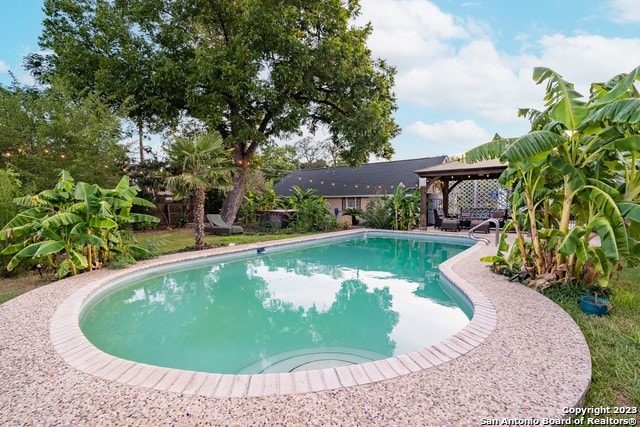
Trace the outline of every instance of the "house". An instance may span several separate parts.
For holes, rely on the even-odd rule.
[[[365,208],[369,200],[376,197],[393,194],[398,185],[402,184],[408,188],[418,188],[420,180],[414,171],[445,163],[447,156],[441,156],[405,160],[371,163],[353,168],[345,166],[308,169],[297,170],[286,176],[274,186],[277,195],[288,197],[291,193],[292,187],[297,185],[304,190],[311,188],[324,197],[330,205],[330,211],[339,213],[349,208]]]

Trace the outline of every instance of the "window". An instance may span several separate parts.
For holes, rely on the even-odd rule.
[[[342,210],[353,208],[360,209],[361,207],[361,198],[359,197],[346,197],[342,198]]]

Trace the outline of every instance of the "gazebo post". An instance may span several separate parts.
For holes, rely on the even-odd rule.
[[[428,193],[434,182],[436,182],[436,179],[432,179],[426,178],[425,186],[420,187],[419,191],[420,195],[420,218],[419,229],[424,230],[428,229]]]
[[[445,217],[449,215],[449,181],[447,178],[443,178],[443,185],[442,189],[443,195],[443,211],[445,215]]]

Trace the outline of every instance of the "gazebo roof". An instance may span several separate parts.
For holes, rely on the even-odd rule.
[[[455,161],[437,165],[414,171],[420,177],[430,179],[438,178],[445,179],[468,179],[487,179],[498,178],[507,167],[507,164],[501,163],[499,159],[492,159],[474,163],[466,163],[459,161]]]

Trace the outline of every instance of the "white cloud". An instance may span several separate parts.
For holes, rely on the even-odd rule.
[[[362,15],[358,20],[359,25],[370,21],[375,29],[369,39],[368,45],[375,55],[389,60],[393,64],[399,66],[410,64],[414,59],[419,58],[423,61],[451,51],[450,41],[470,39],[473,35],[463,24],[452,15],[443,12],[435,5],[425,0],[363,0],[361,4]]]
[[[461,48],[455,55],[442,57],[427,64],[419,64],[398,76],[396,88],[398,97],[429,108],[457,110],[477,114],[493,121],[511,121],[517,119],[516,114],[517,108],[539,104],[540,94],[531,81],[531,67],[528,60],[516,61],[498,52],[493,44],[486,39],[471,42]]]
[[[492,31],[485,23],[459,19],[453,15],[445,13],[432,3],[422,0],[364,0],[362,4],[363,19],[372,22],[374,29],[369,45],[375,55],[385,58],[397,67],[395,92],[402,105],[456,112],[453,118],[462,119],[465,115],[482,117],[495,123],[518,122],[517,109],[524,107],[542,108],[544,86],[535,85],[532,79],[532,69],[537,66],[550,67],[574,84],[583,95],[588,96],[589,85],[593,82],[606,80],[621,72],[628,72],[640,64],[640,38],[630,39],[613,38],[591,35],[568,36],[557,34],[522,41],[522,51],[510,54],[498,49],[492,38]],[[616,0],[621,7],[627,5],[624,0]]]
[[[471,120],[454,121],[456,120],[446,120],[442,122],[430,124],[418,121],[408,126],[407,131],[417,136],[419,142],[416,142],[412,149],[423,152],[426,155],[451,154],[461,154],[476,146],[492,139],[492,134],[490,134]]]
[[[0,60],[0,73],[7,73],[9,71],[9,67],[8,66],[4,61]]]
[[[358,23],[371,22],[374,30],[367,43],[374,56],[384,58],[397,67],[395,91],[400,107],[396,116],[404,128],[404,133],[394,140],[395,158],[402,158],[462,152],[491,138],[494,132],[509,136],[521,134],[529,129],[525,119],[517,117],[517,109],[527,107],[542,109],[545,85],[536,85],[532,78],[533,68],[539,66],[551,68],[576,86],[577,91],[588,97],[590,83],[608,80],[621,72],[629,72],[640,64],[640,37],[630,38],[605,37],[586,33],[554,33],[537,26],[537,31],[518,34],[502,47],[500,35],[502,28],[492,28],[488,21],[470,19],[443,12],[438,6],[428,0],[361,0],[362,14]],[[609,0],[609,9],[618,12],[618,22],[640,22],[640,9],[637,5],[638,0]],[[477,0],[469,0],[463,5],[470,10],[479,5]]]
[[[540,65],[550,68],[562,75],[567,80],[575,84],[578,91],[586,97],[589,93],[590,83],[605,81],[621,73],[629,72],[640,64],[640,38],[607,38],[595,35],[584,35],[569,37],[559,34],[554,34],[540,39],[538,43],[541,49]]]
[[[612,12],[612,18],[614,22],[621,23],[640,23],[640,8],[638,4],[637,0],[610,0],[609,5]]]

